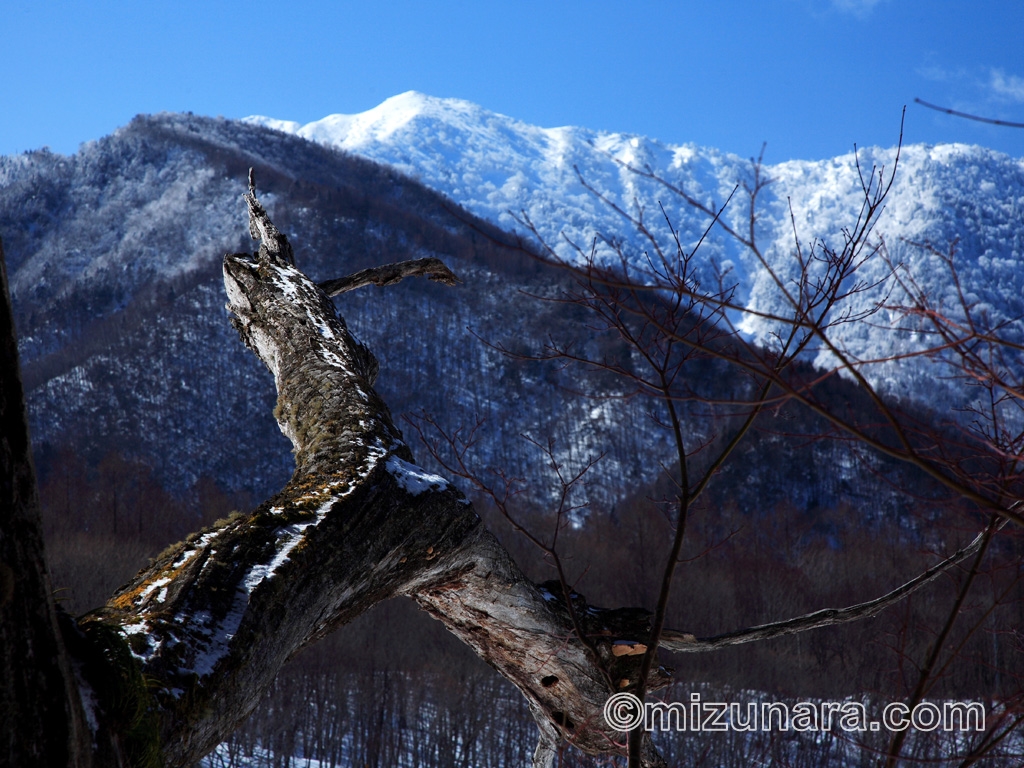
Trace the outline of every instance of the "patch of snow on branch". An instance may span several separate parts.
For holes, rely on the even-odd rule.
[[[387,461],[387,471],[398,480],[399,486],[412,495],[417,495],[430,490],[439,490],[446,489],[449,485],[448,481],[441,476],[429,473],[418,467],[393,455]]]
[[[326,516],[337,500],[346,495],[348,491],[332,496],[318,508],[314,518],[304,522],[283,526],[277,531],[277,547],[274,556],[267,562],[253,565],[236,590],[235,602],[228,614],[221,620],[216,628],[211,627],[209,634],[209,646],[197,654],[190,670],[202,677],[211,673],[221,658],[226,654],[247,610],[251,596],[258,587],[273,576],[302,540],[307,529],[320,523]],[[204,617],[192,616],[192,622],[210,624],[209,617],[203,622]]]

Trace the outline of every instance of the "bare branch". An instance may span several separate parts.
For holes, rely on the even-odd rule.
[[[823,609],[794,618],[705,638],[697,638],[693,634],[666,629],[662,634],[662,646],[676,652],[706,652],[728,646],[769,639],[827,626],[832,626],[872,617],[902,600],[934,580],[943,573],[977,553],[986,537],[992,532],[1000,530],[1008,521],[1002,519],[995,527],[978,534],[970,544],[901,586],[878,598],[841,609]]]
[[[930,109],[951,115],[975,121],[1004,127],[1019,128],[1024,128],[1024,123],[1013,122],[984,117],[968,113],[962,112],[932,104],[916,97],[914,101],[918,104]]]

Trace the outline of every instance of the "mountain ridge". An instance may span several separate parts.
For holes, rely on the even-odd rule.
[[[636,227],[585,187],[591,186],[624,212],[645,211],[645,223],[657,239],[671,248],[674,228],[688,250],[700,240],[710,222],[669,189],[635,171],[648,171],[716,210],[736,185],[751,184],[751,160],[690,144],[677,145],[630,134],[592,131],[579,127],[539,128],[458,99],[441,99],[410,91],[357,115],[332,115],[305,125],[255,116],[243,120],[282,130],[386,164],[409,174],[498,226],[522,232],[524,216],[563,259],[578,260],[580,253],[567,239],[586,251],[595,243],[599,259],[615,263],[619,255],[607,243],[624,244],[633,266],[642,269],[648,244]],[[976,303],[992,308],[991,320],[996,326],[1024,314],[1024,159],[965,144],[910,144],[899,149],[895,183],[875,232],[886,241],[891,261],[903,267],[940,305],[955,306],[952,275],[938,257],[919,245],[929,244],[942,251],[957,243],[959,276]],[[892,171],[897,164],[896,148],[869,147],[824,161],[791,160],[762,166],[761,172],[772,180],[761,193],[756,232],[763,250],[783,280],[792,276],[794,243],[837,245],[854,221],[863,199],[861,182]],[[787,310],[774,282],[750,252],[718,231],[701,244],[704,283],[715,280],[712,263],[729,270],[740,297],[750,308],[774,315]],[[845,328],[839,339],[857,359],[881,359],[894,344],[899,352],[921,351],[922,337],[861,324]],[[859,315],[875,304],[900,302],[900,291],[886,277],[888,265],[878,258],[864,267],[862,278],[877,289],[853,295],[837,310]],[[894,396],[910,398],[937,375],[926,366],[880,365],[872,374],[874,382]],[[770,342],[776,326],[749,316],[742,327],[761,343]],[[722,218],[741,232],[749,226],[742,198],[725,211]],[[956,405],[954,393],[946,388],[947,405]],[[828,355],[818,355],[818,364],[828,364]]]
[[[571,467],[608,448],[609,455],[593,479],[593,498],[613,507],[617,501],[599,486],[621,490],[644,487],[658,473],[656,456],[668,446],[639,402],[591,401],[570,397],[578,383],[504,357],[477,339],[529,338],[566,325],[566,319],[520,301],[519,289],[550,293],[559,278],[501,248],[502,230],[458,207],[458,199],[405,177],[399,168],[250,122],[165,113],[139,119],[68,157],[42,152],[0,159],[0,230],[5,236],[34,436],[47,456],[70,442],[97,461],[107,451],[124,448],[143,458],[174,489],[190,488],[203,472],[257,496],[272,493],[289,474],[287,445],[270,416],[274,399],[261,370],[238,345],[224,320],[219,264],[224,250],[248,250],[241,196],[248,167],[255,165],[262,199],[296,247],[298,263],[318,280],[403,258],[441,256],[472,283],[451,293],[410,281],[380,294],[373,288],[340,301],[349,323],[382,360],[381,392],[397,413],[421,410],[487,419],[494,426],[481,446],[481,465],[526,468],[539,460],[515,434],[558,438],[557,459]],[[971,193],[989,181],[986,149],[955,148],[906,151],[924,186],[894,209],[926,235],[940,213],[943,227],[967,218],[978,270],[1001,270],[1008,278],[978,295],[1001,317],[1017,311],[1019,213],[1018,174],[986,191],[985,205],[978,206]],[[838,223],[855,197],[849,161],[773,166],[787,185],[818,174],[825,180],[791,198],[803,221]],[[775,458],[757,455],[759,481],[808,508],[826,504],[856,483],[858,464],[816,446],[815,470],[797,493]],[[637,253],[636,243],[595,196],[580,185],[564,195],[555,187],[528,194],[532,218],[549,205],[550,221],[575,224]],[[619,138],[604,145],[677,165],[686,179],[705,178],[703,192],[724,187],[714,165],[734,167],[739,159]],[[554,170],[577,181],[571,158],[598,157],[606,178],[640,193],[651,186],[592,145],[574,146],[569,131],[555,131],[565,161]],[[941,407],[934,371],[897,365],[887,370],[890,392]],[[712,238],[700,252],[742,272],[745,257],[728,239]],[[779,240],[789,218],[776,209],[761,220],[759,234]],[[707,223],[692,214],[678,230],[691,242],[703,233]],[[979,169],[962,190],[953,184],[967,165]],[[768,301],[753,278],[747,296],[751,302]],[[847,197],[824,194],[840,186],[835,179],[845,179]],[[942,172],[939,184],[927,183],[932,163]],[[744,506],[766,495],[752,487]],[[473,163],[473,154],[458,158],[460,169]],[[883,150],[861,157],[886,162]],[[563,215],[565,202],[586,204]]]
[[[438,255],[454,268],[467,287],[447,290],[425,281],[408,281],[383,291],[371,287],[338,300],[351,326],[382,360],[381,391],[396,413],[420,409],[503,420],[515,402],[545,402],[549,410],[527,409],[517,430],[562,434],[561,455],[597,453],[599,444],[624,441],[636,447],[620,451],[616,465],[623,476],[640,478],[645,472],[639,446],[651,432],[647,427],[617,437],[595,420],[588,434],[567,427],[592,407],[558,394],[539,395],[551,372],[528,371],[475,339],[467,329],[497,340],[526,315],[541,323],[551,310],[524,307],[519,289],[548,290],[550,278],[536,284],[539,265],[500,249],[503,234],[431,191],[385,167],[253,126],[179,114],[137,118],[130,126],[66,159],[43,153],[0,164],[16,181],[0,190],[0,230],[5,236],[34,441],[45,459],[69,444],[96,464],[110,450],[125,450],[155,467],[163,481],[179,491],[193,486],[204,473],[233,488],[268,496],[288,477],[289,447],[272,419],[273,391],[265,372],[237,342],[224,314],[219,260],[224,251],[249,249],[243,200],[247,167],[254,164],[262,199],[294,244],[299,265],[318,280],[337,277],[374,264]],[[529,447],[494,433],[483,458],[491,464],[522,465]],[[24,217],[44,222],[33,231]]]

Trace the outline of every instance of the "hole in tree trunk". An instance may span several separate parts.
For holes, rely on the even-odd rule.
[[[571,719],[562,712],[557,711],[552,713],[552,718],[555,722],[566,730],[570,731],[574,729],[575,725]]]

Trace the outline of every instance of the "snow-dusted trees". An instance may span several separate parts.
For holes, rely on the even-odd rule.
[[[541,733],[533,765],[550,767],[561,742],[592,755],[627,755],[636,766],[664,764],[647,733],[634,729],[628,739],[603,714],[612,693],[632,690],[641,698],[669,681],[669,672],[657,662],[658,645],[682,652],[707,650],[873,615],[986,547],[993,529],[892,593],[867,603],[704,638],[665,628],[665,608],[690,506],[717,471],[715,462],[691,469],[686,436],[675,403],[679,354],[691,348],[723,354],[763,379],[736,432],[718,446],[724,460],[758,414],[782,396],[807,399],[812,390],[785,377],[789,352],[749,359],[752,349],[737,351],[704,332],[699,295],[687,277],[685,254],[665,256],[664,269],[675,305],[606,271],[585,270],[578,301],[594,308],[626,335],[641,322],[640,337],[623,336],[633,349],[647,352],[654,377],[634,379],[662,398],[680,451],[674,542],[656,611],[596,608],[570,589],[566,579],[542,585],[532,583],[483,524],[466,498],[444,478],[420,469],[373,385],[378,365],[373,353],[352,336],[326,292],[365,282],[387,282],[415,273],[449,282],[453,278],[440,263],[414,263],[316,286],[296,266],[288,243],[249,189],[250,233],[262,242],[256,254],[228,254],[222,267],[232,320],[243,341],[273,374],[278,395],[274,416],[295,450],[295,472],[285,488],[247,514],[233,516],[169,548],[99,608],[75,621],[59,621],[47,587],[16,370],[12,328],[6,328],[4,365],[5,473],[0,489],[11,495],[11,515],[2,518],[0,588],[6,682],[3,704],[19,717],[3,718],[3,747],[16,763],[31,759],[37,764],[191,766],[249,716],[288,657],[390,596],[408,595],[522,691]],[[820,331],[815,302],[800,296],[801,319],[793,331],[793,350]],[[46,733],[16,724],[52,717],[65,726],[60,754],[46,752]],[[728,292],[718,292],[708,306],[728,309]],[[1014,518],[1010,504],[988,509]],[[828,269],[845,270],[845,256]],[[47,685],[28,684],[42,674]]]
[[[546,249],[542,259],[574,277],[575,287],[546,300],[569,304],[586,312],[588,333],[604,340],[604,346],[552,330],[540,350],[518,356],[601,371],[620,381],[611,397],[647,399],[652,417],[673,439],[676,461],[664,466],[669,492],[648,504],[650,514],[668,517],[672,536],[657,594],[647,599],[656,606],[638,681],[627,687],[642,701],[658,645],[679,652],[695,652],[875,615],[958,562],[963,564],[947,595],[952,607],[925,631],[930,639],[922,653],[895,652],[899,664],[914,668],[901,690],[911,708],[936,691],[963,651],[994,611],[1020,602],[1021,575],[1014,547],[1024,520],[1019,507],[1024,481],[1024,389],[1021,322],[998,320],[958,277],[954,245],[944,252],[930,243],[901,242],[900,246],[929,252],[953,289],[939,297],[923,286],[936,284],[935,276],[917,276],[894,258],[875,228],[896,177],[899,149],[891,168],[862,169],[854,155],[862,193],[859,210],[848,211],[849,225],[829,239],[803,239],[791,208],[793,235],[790,259],[763,252],[758,236],[759,195],[769,183],[759,159],[752,161],[749,177],[737,185],[723,207],[695,197],[646,168],[623,165],[623,170],[661,185],[665,192],[706,217],[707,230],[687,248],[662,207],[656,228],[638,201],[629,207],[579,180],[638,233],[646,253],[614,240],[573,247],[572,259],[548,243],[524,213],[521,222]],[[676,574],[693,518],[715,514],[707,503],[708,490],[758,428],[807,442],[838,441],[841,459],[869,473],[878,457],[909,468],[919,483],[893,491],[927,502],[926,524],[944,527],[917,540],[962,541],[965,529],[977,534],[969,546],[883,597],[844,609],[824,611],[702,640],[664,629],[670,592],[688,587]],[[762,290],[758,302],[742,302],[728,270],[708,270],[697,258],[702,242],[712,232],[723,234],[744,250],[772,291]],[[516,524],[507,484],[495,485],[465,462],[465,442],[428,419],[435,456],[450,471],[472,480]],[[942,380],[943,397],[900,402],[886,393],[884,371],[925,364]],[[985,737],[964,743],[958,757],[969,765],[1016,731],[1023,719],[1010,713],[1022,694],[1018,676],[1000,694],[1002,711]],[[566,518],[560,506],[548,531],[525,531],[563,574],[556,540]],[[876,355],[858,355],[844,339],[849,329],[873,327],[883,338]],[[904,758],[907,733],[900,730],[885,746],[885,765],[894,766]],[[795,412],[810,415],[812,428],[765,422]],[[629,765],[641,765],[640,733],[630,733]],[[561,474],[568,498],[581,475]],[[700,365],[717,367],[717,377],[693,374]],[[722,214],[732,201],[743,213],[726,220]],[[967,618],[961,611],[973,601],[976,613]],[[977,586],[982,581],[1001,584],[996,590]],[[871,509],[856,512],[870,520]],[[608,353],[610,344],[626,349]]]

